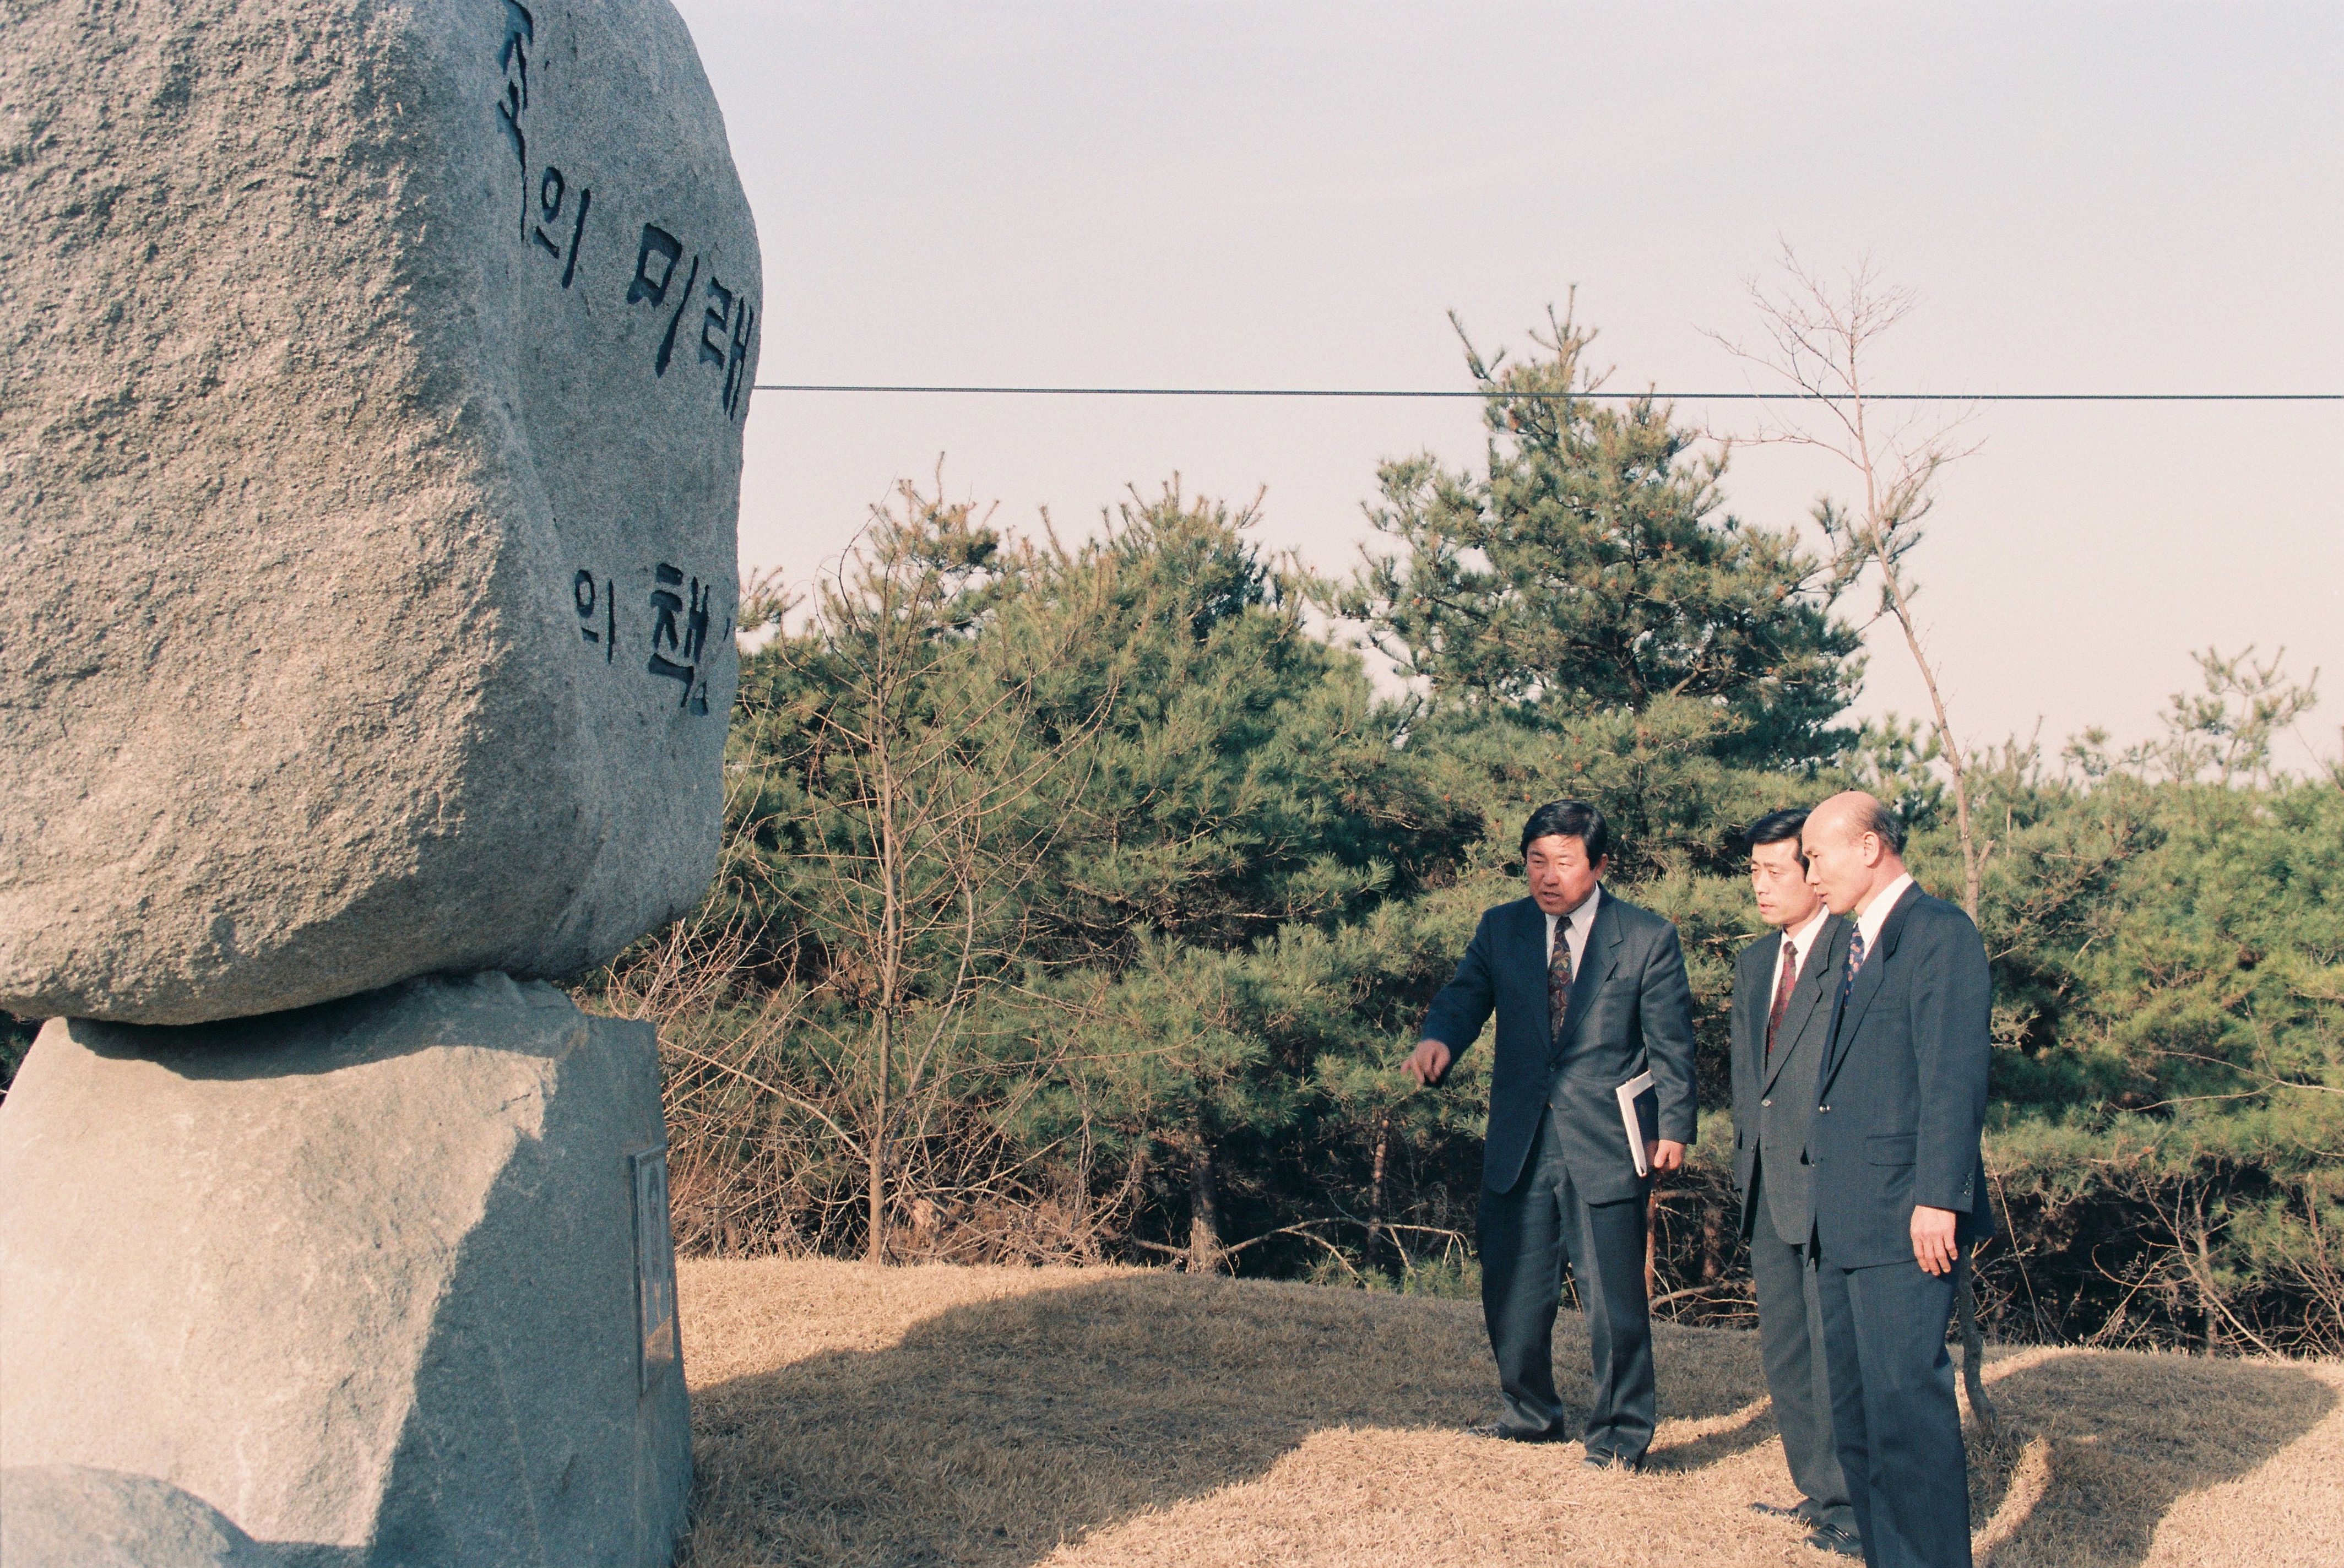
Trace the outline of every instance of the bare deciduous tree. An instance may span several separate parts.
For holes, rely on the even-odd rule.
[[[803,752],[817,758],[831,808],[804,814],[797,860],[815,874],[775,883],[772,891],[827,948],[831,975],[855,991],[865,1036],[834,1041],[840,1058],[860,1066],[868,1259],[885,1261],[894,1142],[951,1100],[935,1094],[973,1002],[1010,970],[1025,935],[1017,903],[1056,825],[1038,806],[1043,784],[1076,762],[1111,701],[1049,744],[1034,741],[1035,673],[1066,652],[1045,648],[1024,673],[969,667],[971,580],[983,577],[995,540],[968,506],[927,497],[907,481],[896,492],[901,514],[881,511],[864,547],[849,552],[818,598],[821,636],[783,643],[781,658],[812,660],[807,683],[829,696],[807,716]]]
[[[1772,290],[1753,280],[1749,288],[1765,333],[1765,346],[1752,348],[1713,332],[1710,336],[1734,355],[1786,385],[1798,413],[1769,420],[1749,441],[1816,449],[1845,463],[1856,475],[1861,500],[1853,509],[1827,500],[1818,504],[1816,519],[1834,550],[1834,586],[1854,582],[1870,571],[1879,581],[1882,612],[1894,617],[1927,692],[1938,751],[1951,776],[1965,880],[1964,907],[1977,921],[1985,865],[1995,845],[1975,828],[1966,758],[1952,730],[1937,668],[1928,656],[1913,602],[1916,590],[1904,566],[1935,501],[1935,484],[1944,468],[1977,450],[1958,437],[1965,418],[1891,417],[1872,399],[1868,373],[1875,343],[1906,317],[1915,302],[1912,291],[1884,284],[1866,260],[1835,285],[1811,270],[1786,244],[1779,259],[1785,283]]]

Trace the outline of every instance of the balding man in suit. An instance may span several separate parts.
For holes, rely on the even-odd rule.
[[[1814,808],[1801,834],[1810,885],[1852,928],[1826,1050],[1816,1077],[1806,1145],[1813,1182],[1817,1273],[1835,1441],[1870,1568],[1970,1568],[1966,1462],[1946,1336],[1965,1249],[1993,1230],[1980,1148],[1989,1077],[1991,977],[1980,935],[1962,909],[1924,893],[1903,866],[1904,824],[1870,794],[1848,791]]]

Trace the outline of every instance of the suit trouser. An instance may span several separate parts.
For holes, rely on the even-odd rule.
[[[1760,1187],[1763,1180],[1763,1163],[1748,1203],[1754,1219],[1749,1241],[1765,1375],[1791,1476],[1803,1495],[1798,1511],[1808,1519],[1854,1532],[1857,1523],[1834,1440],[1819,1280],[1807,1248],[1782,1240],[1765,1210]]]
[[[1931,1276],[1911,1259],[1854,1270],[1835,1267],[1826,1253],[1817,1269],[1835,1436],[1867,1563],[1873,1568],[1968,1568],[1971,1563],[1967,1477],[1953,1368],[1945,1342],[1954,1298],[1954,1275]]]
[[[1643,1270],[1646,1215],[1643,1197],[1595,1206],[1581,1201],[1567,1168],[1552,1118],[1543,1116],[1531,1154],[1514,1187],[1503,1194],[1482,1189],[1478,1220],[1485,1321],[1501,1379],[1501,1426],[1510,1436],[1560,1437],[1565,1412],[1553,1379],[1551,1348],[1564,1267],[1571,1268],[1578,1282],[1591,1351],[1594,1395],[1583,1433],[1589,1456],[1640,1462],[1652,1440],[1656,1418],[1656,1394]]]

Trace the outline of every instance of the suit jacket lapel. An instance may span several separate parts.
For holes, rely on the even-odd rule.
[[[1835,1001],[1835,986],[1844,949],[1844,936],[1847,924],[1830,916],[1810,950],[1794,986],[1777,1034],[1779,1050],[1766,1065],[1762,1093],[1770,1092],[1782,1067],[1793,1053],[1790,1048],[1817,1007]],[[1781,962],[1779,949],[1773,956],[1777,967]],[[1759,1049],[1763,1054],[1763,1031]]]
[[[1541,1041],[1545,1042],[1552,1039],[1553,1022],[1545,976],[1548,957],[1545,942],[1545,917],[1533,900],[1525,898],[1519,905],[1523,914],[1518,924],[1515,940],[1519,946],[1521,959],[1528,972],[1535,976],[1535,986],[1541,1025]]]
[[[1593,993],[1616,965],[1617,949],[1623,940],[1613,908],[1614,900],[1607,891],[1601,899],[1575,974],[1569,1001],[1570,1043],[1574,1043],[1585,1022]]]
[[[1884,922],[1872,951],[1868,952],[1843,1006],[1838,1008],[1833,1023],[1831,1050],[1820,1082],[1826,1085],[1845,1054],[1865,1012],[1884,982],[1885,961],[1894,953],[1911,903],[1921,894],[1917,882],[1908,887]]]

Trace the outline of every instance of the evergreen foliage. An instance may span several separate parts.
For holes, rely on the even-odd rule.
[[[1757,931],[1738,833],[1755,815],[1857,784],[1889,799],[1915,828],[1910,859],[1925,885],[1956,888],[1964,877],[1941,763],[1915,724],[1843,724],[1862,669],[1833,569],[1722,512],[1722,469],[1661,406],[1584,401],[1586,335],[1563,318],[1531,362],[1470,361],[1490,395],[1487,471],[1452,474],[1422,459],[1386,466],[1377,521],[1398,547],[1339,585],[1262,554],[1250,511],[1167,491],[1127,501],[1082,542],[1005,537],[966,505],[905,487],[833,578],[745,667],[728,770],[728,850],[720,888],[693,922],[617,966],[604,1000],[664,1018],[679,1222],[692,1246],[977,1258],[1143,1258],[1417,1289],[1468,1289],[1487,1053],[1440,1094],[1409,1094],[1396,1066],[1484,907],[1521,895],[1514,834],[1532,805],[1566,794],[1596,802],[1616,825],[1612,886],[1679,923],[1695,996],[1705,1127],[1661,1212],[1663,1285],[1713,1317],[1743,1312],[1727,1180],[1725,1020],[1734,955]],[[1979,913],[1998,982],[1990,1170],[2014,1234],[1980,1260],[1985,1310],[2005,1334],[2242,1348],[2344,1347],[2344,784],[2281,777],[2270,744],[2314,700],[2272,663],[2207,654],[2205,693],[2175,699],[2165,741],[2119,756],[2086,734],[2052,769],[2032,746],[1968,758],[1971,811],[1988,836]],[[1384,696],[1329,613],[1360,627],[1409,684]]]
[[[1553,318],[1544,356],[1508,366],[1467,346],[1469,367],[1487,393],[1485,472],[1451,472],[1426,455],[1384,464],[1370,520],[1398,548],[1371,561],[1338,602],[1405,675],[1423,680],[1435,710],[1489,708],[1552,723],[1588,713],[1644,711],[1663,699],[1692,699],[1732,717],[1714,738],[1718,750],[1754,763],[1794,767],[1839,752],[1854,736],[1829,727],[1853,696],[1861,669],[1857,632],[1829,612],[1841,583],[1787,533],[1753,528],[1721,511],[1725,456],[1694,457],[1699,436],[1649,397],[1615,408],[1579,397],[1601,383],[1583,364],[1593,334]]]

